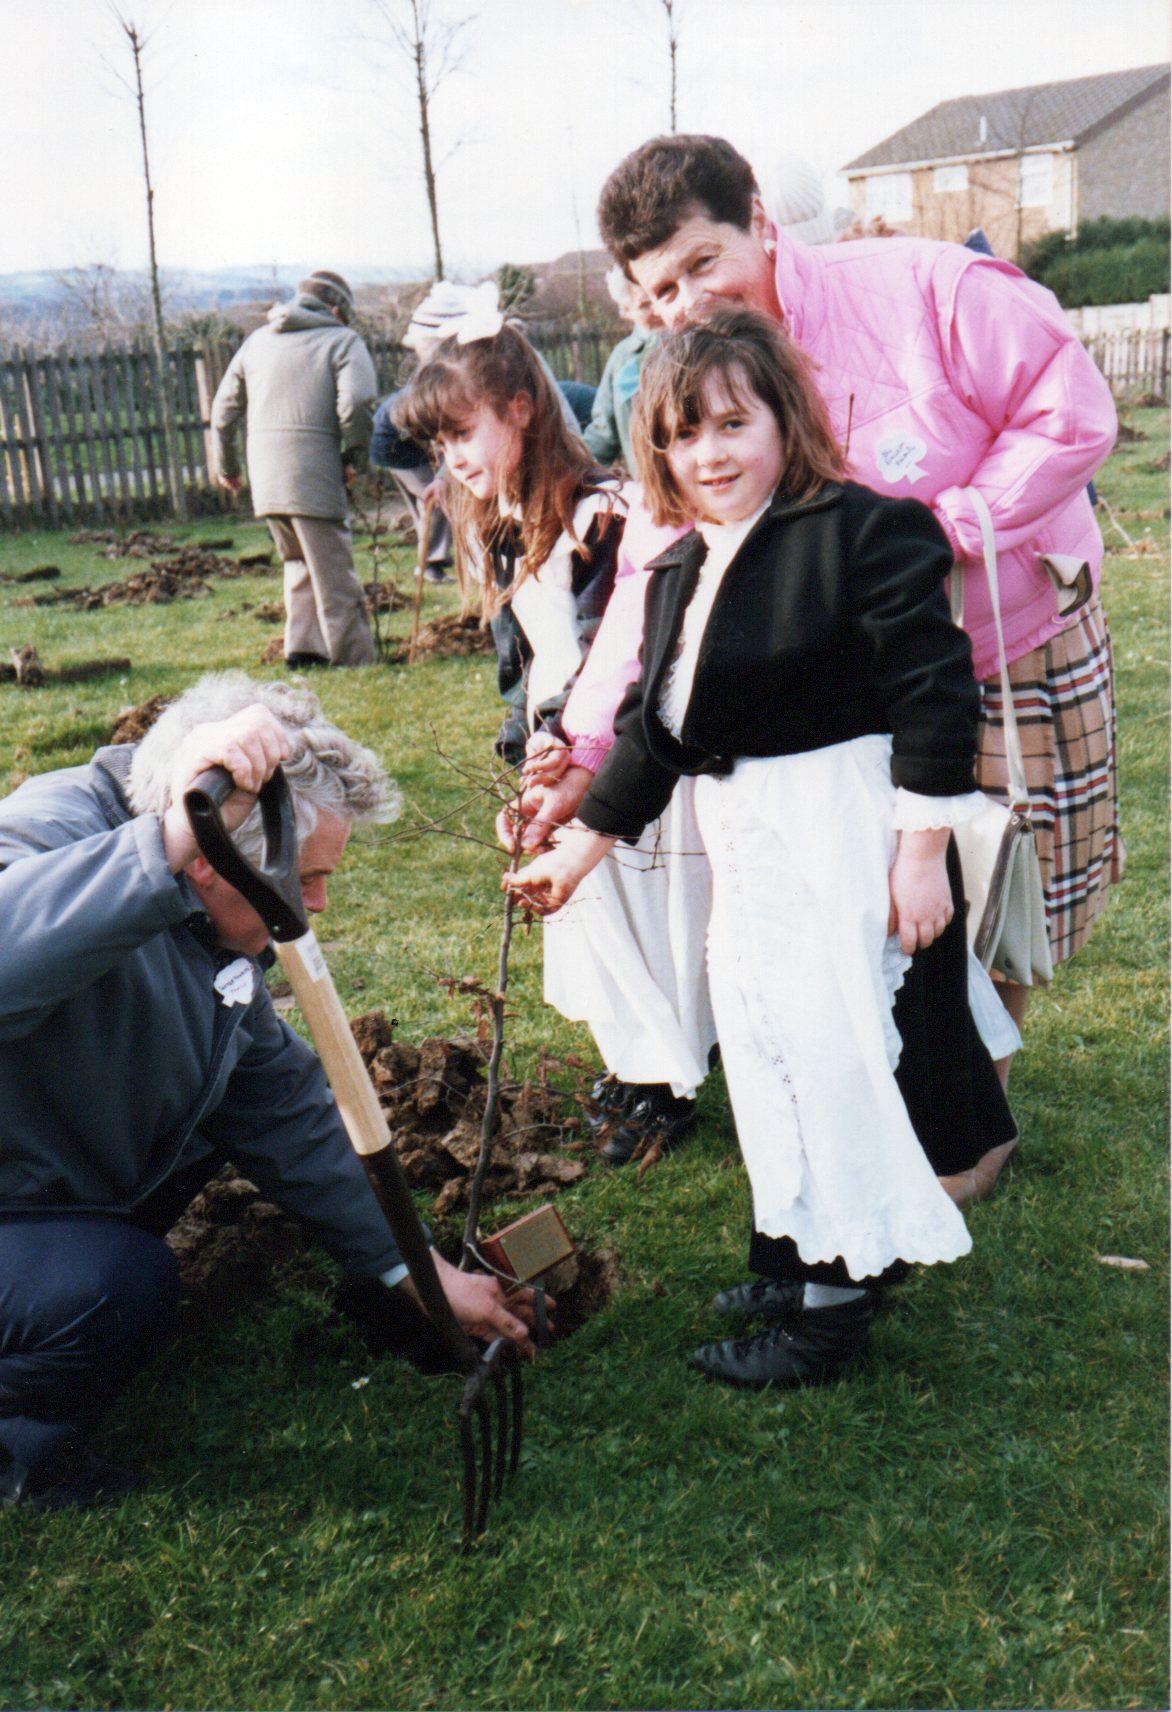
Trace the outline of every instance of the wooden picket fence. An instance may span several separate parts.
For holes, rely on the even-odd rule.
[[[160,375],[155,350],[142,344],[91,351],[32,352],[18,349],[0,357],[0,530],[165,517],[171,513],[163,437]],[[168,352],[181,480],[189,512],[218,511],[227,503],[210,478],[210,407],[217,386],[235,346],[227,341],[178,347]],[[1088,337],[1086,347],[1119,398],[1151,396],[1169,400],[1170,335],[1167,329],[1127,329]],[[620,329],[530,325],[526,332],[559,377],[596,385]],[[383,394],[400,385],[407,365],[400,345],[377,337],[369,340]]]
[[[1168,328],[1129,327],[1110,330],[1083,338],[1084,346],[1108,381],[1115,396],[1120,399],[1157,398],[1167,404],[1172,396],[1169,373],[1172,366],[1172,331]]]
[[[161,517],[171,514],[162,430],[162,389],[157,357],[152,347],[137,344],[92,351],[33,352],[19,349],[0,357],[0,530]],[[224,341],[177,347],[168,353],[181,481],[189,512],[218,511],[226,504],[210,477],[210,406],[235,344]],[[610,349],[623,330],[584,328],[564,330],[535,325],[526,330],[560,377],[596,384]],[[405,356],[399,344],[375,337],[369,341],[384,394],[401,383]]]

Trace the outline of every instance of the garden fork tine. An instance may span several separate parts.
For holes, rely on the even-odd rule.
[[[488,1347],[467,1379],[459,1408],[459,1418],[464,1467],[463,1546],[466,1551],[485,1528],[490,1500],[501,1495],[506,1476],[515,1473],[519,1462],[523,1421],[519,1360],[515,1346],[499,1338]],[[491,1383],[495,1402],[495,1435],[492,1411],[486,1393]],[[508,1369],[509,1382],[507,1391],[504,1369]]]
[[[198,777],[184,797],[202,855],[262,914],[333,1088],[340,1114],[386,1216],[421,1303],[466,1384],[458,1410],[464,1485],[463,1550],[484,1531],[490,1499],[502,1491],[506,1471],[517,1472],[522,1424],[521,1376],[517,1349],[506,1339],[497,1339],[483,1352],[460,1327],[438,1281],[426,1234],[416,1212],[386,1122],[303,907],[292,805],[280,767],[260,792],[266,848],[259,868],[241,855],[224,828],[219,810],[235,788],[230,774],[218,767]],[[493,1416],[485,1393],[491,1382],[496,1399],[496,1444],[493,1448]],[[511,1412],[505,1388],[506,1368],[511,1390]]]

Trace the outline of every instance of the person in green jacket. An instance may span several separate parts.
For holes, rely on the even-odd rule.
[[[631,471],[630,418],[643,361],[662,325],[649,297],[616,266],[607,273],[607,287],[623,318],[633,323],[633,331],[616,345],[608,358],[595,398],[591,419],[584,434],[588,448],[601,463],[620,461]]]

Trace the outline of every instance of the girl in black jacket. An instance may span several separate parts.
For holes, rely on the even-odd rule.
[[[949,829],[982,805],[972,783],[978,704],[966,635],[952,624],[943,585],[952,555],[926,506],[884,498],[843,480],[843,461],[802,355],[773,323],[746,311],[723,311],[703,326],[666,338],[645,365],[633,434],[639,471],[655,521],[698,525],[650,566],[641,672],[615,717],[616,742],[560,846],[508,881],[542,913],[560,906],[619,838],[632,838],[676,790],[690,790],[715,879],[708,972],[731,1098],[755,1201],[750,1267],[762,1277],[717,1296],[717,1309],[765,1319],[764,1333],[702,1346],[692,1359],[705,1374],[739,1386],[794,1385],[830,1377],[864,1350],[879,1286],[914,1262],[951,1261],[969,1250],[968,1230],[937,1176],[961,1172],[1014,1133],[1011,1115],[969,1014],[960,876]],[[902,986],[900,1030],[891,1013]]]

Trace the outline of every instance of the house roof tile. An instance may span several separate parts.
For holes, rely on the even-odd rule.
[[[957,98],[939,104],[844,166],[843,172],[960,157],[967,157],[1084,139],[1170,77],[1168,65],[1155,65],[1052,83]],[[981,118],[986,121],[982,137]]]

